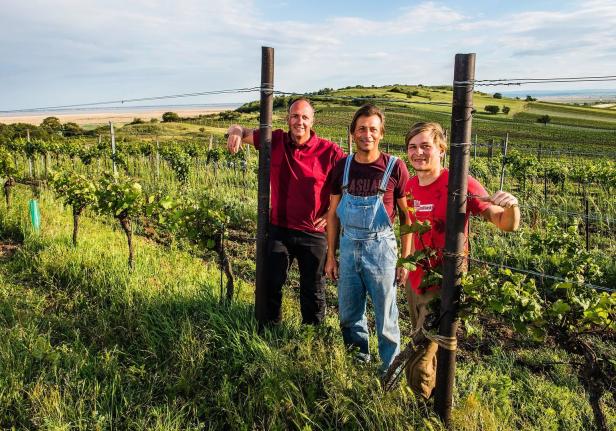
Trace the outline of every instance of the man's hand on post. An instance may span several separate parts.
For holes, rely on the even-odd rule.
[[[231,154],[235,154],[241,149],[242,141],[242,136],[243,132],[240,126],[230,126],[227,132],[228,137],[227,140],[227,146],[228,150]]]

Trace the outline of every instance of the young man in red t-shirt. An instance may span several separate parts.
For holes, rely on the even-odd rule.
[[[405,140],[409,162],[417,174],[409,180],[407,188],[408,205],[412,221],[429,221],[432,229],[421,235],[413,234],[412,251],[430,248],[437,251],[437,256],[428,263],[432,268],[442,264],[442,251],[445,246],[445,226],[448,195],[448,170],[442,167],[441,162],[447,149],[444,131],[438,123],[416,123],[407,134]],[[478,181],[468,176],[468,195],[465,233],[467,230],[469,214],[480,215],[503,231],[515,231],[519,225],[520,215],[517,199],[510,193],[499,191],[490,196]],[[431,300],[440,294],[440,286],[422,283],[425,273],[424,268],[420,268],[409,273],[406,290],[414,331],[420,330],[430,310],[428,306]],[[432,341],[421,358],[407,366],[406,373],[409,386],[417,393],[426,398],[430,397],[436,378],[436,353],[438,345]]]
[[[287,119],[288,133],[280,129],[272,131],[270,181],[271,193],[271,204],[266,275],[267,314],[265,323],[279,323],[281,319],[282,288],[287,278],[288,270],[294,258],[297,259],[300,275],[300,305],[303,324],[319,324],[324,318],[326,305],[325,298],[325,283],[323,275],[327,245],[325,234],[326,214],[329,203],[330,186],[326,180],[329,172],[344,153],[337,144],[318,137],[312,129],[314,121],[314,110],[308,99],[298,99],[290,105]],[[235,154],[244,142],[259,148],[259,130],[233,124],[228,130],[228,150]]]

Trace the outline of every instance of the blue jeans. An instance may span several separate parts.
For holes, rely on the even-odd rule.
[[[381,371],[385,371],[399,352],[400,340],[400,332],[398,324],[398,312],[396,300],[397,288],[395,284],[397,253],[397,244],[394,232],[390,229],[382,232],[369,233],[361,239],[342,234],[340,240],[338,295],[340,324],[345,345],[359,348],[360,355],[367,361],[370,357],[368,343],[369,335],[366,316],[366,293],[370,296],[374,308],[379,354],[382,362]]]

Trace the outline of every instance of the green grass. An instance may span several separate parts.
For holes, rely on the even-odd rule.
[[[29,190],[20,187],[11,213],[0,217],[3,238],[24,239],[23,247],[11,258],[0,260],[0,427],[59,429],[393,429],[440,429],[427,408],[404,387],[390,394],[382,394],[376,376],[376,364],[358,367],[344,351],[335,314],[331,313],[322,327],[301,327],[296,295],[290,288],[285,291],[284,325],[258,336],[252,310],[252,286],[240,280],[239,293],[233,304],[222,305],[218,297],[218,269],[179,250],[162,247],[138,238],[135,273],[128,273],[124,237],[114,224],[84,216],[80,246],[70,246],[70,216],[46,191],[41,196],[43,227],[41,235],[31,234],[24,213]],[[579,429],[579,424],[589,424],[591,415],[582,390],[573,376],[533,373],[515,363],[515,356],[498,349],[476,358],[471,350],[459,364],[453,416],[458,429],[514,430],[519,429]],[[614,424],[614,408],[608,406],[608,416]]]

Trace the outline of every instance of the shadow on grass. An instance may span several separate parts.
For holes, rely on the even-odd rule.
[[[19,310],[3,322],[9,332],[6,375],[12,375],[11,401],[1,408],[0,425],[29,428],[56,426],[138,428],[146,427],[189,428],[205,423],[210,429],[293,428],[402,428],[411,424],[423,428],[424,418],[414,398],[406,392],[386,396],[381,392],[373,369],[360,369],[350,362],[343,348],[338,329],[330,326],[304,327],[284,323],[259,335],[252,305],[244,302],[221,304],[215,295],[216,282],[188,286],[183,290],[135,285],[123,264],[113,266],[102,254],[95,262],[73,256],[48,258],[57,253],[70,253],[69,245],[51,241],[40,240],[31,242],[3,268],[14,284],[2,298],[2,310]]]

